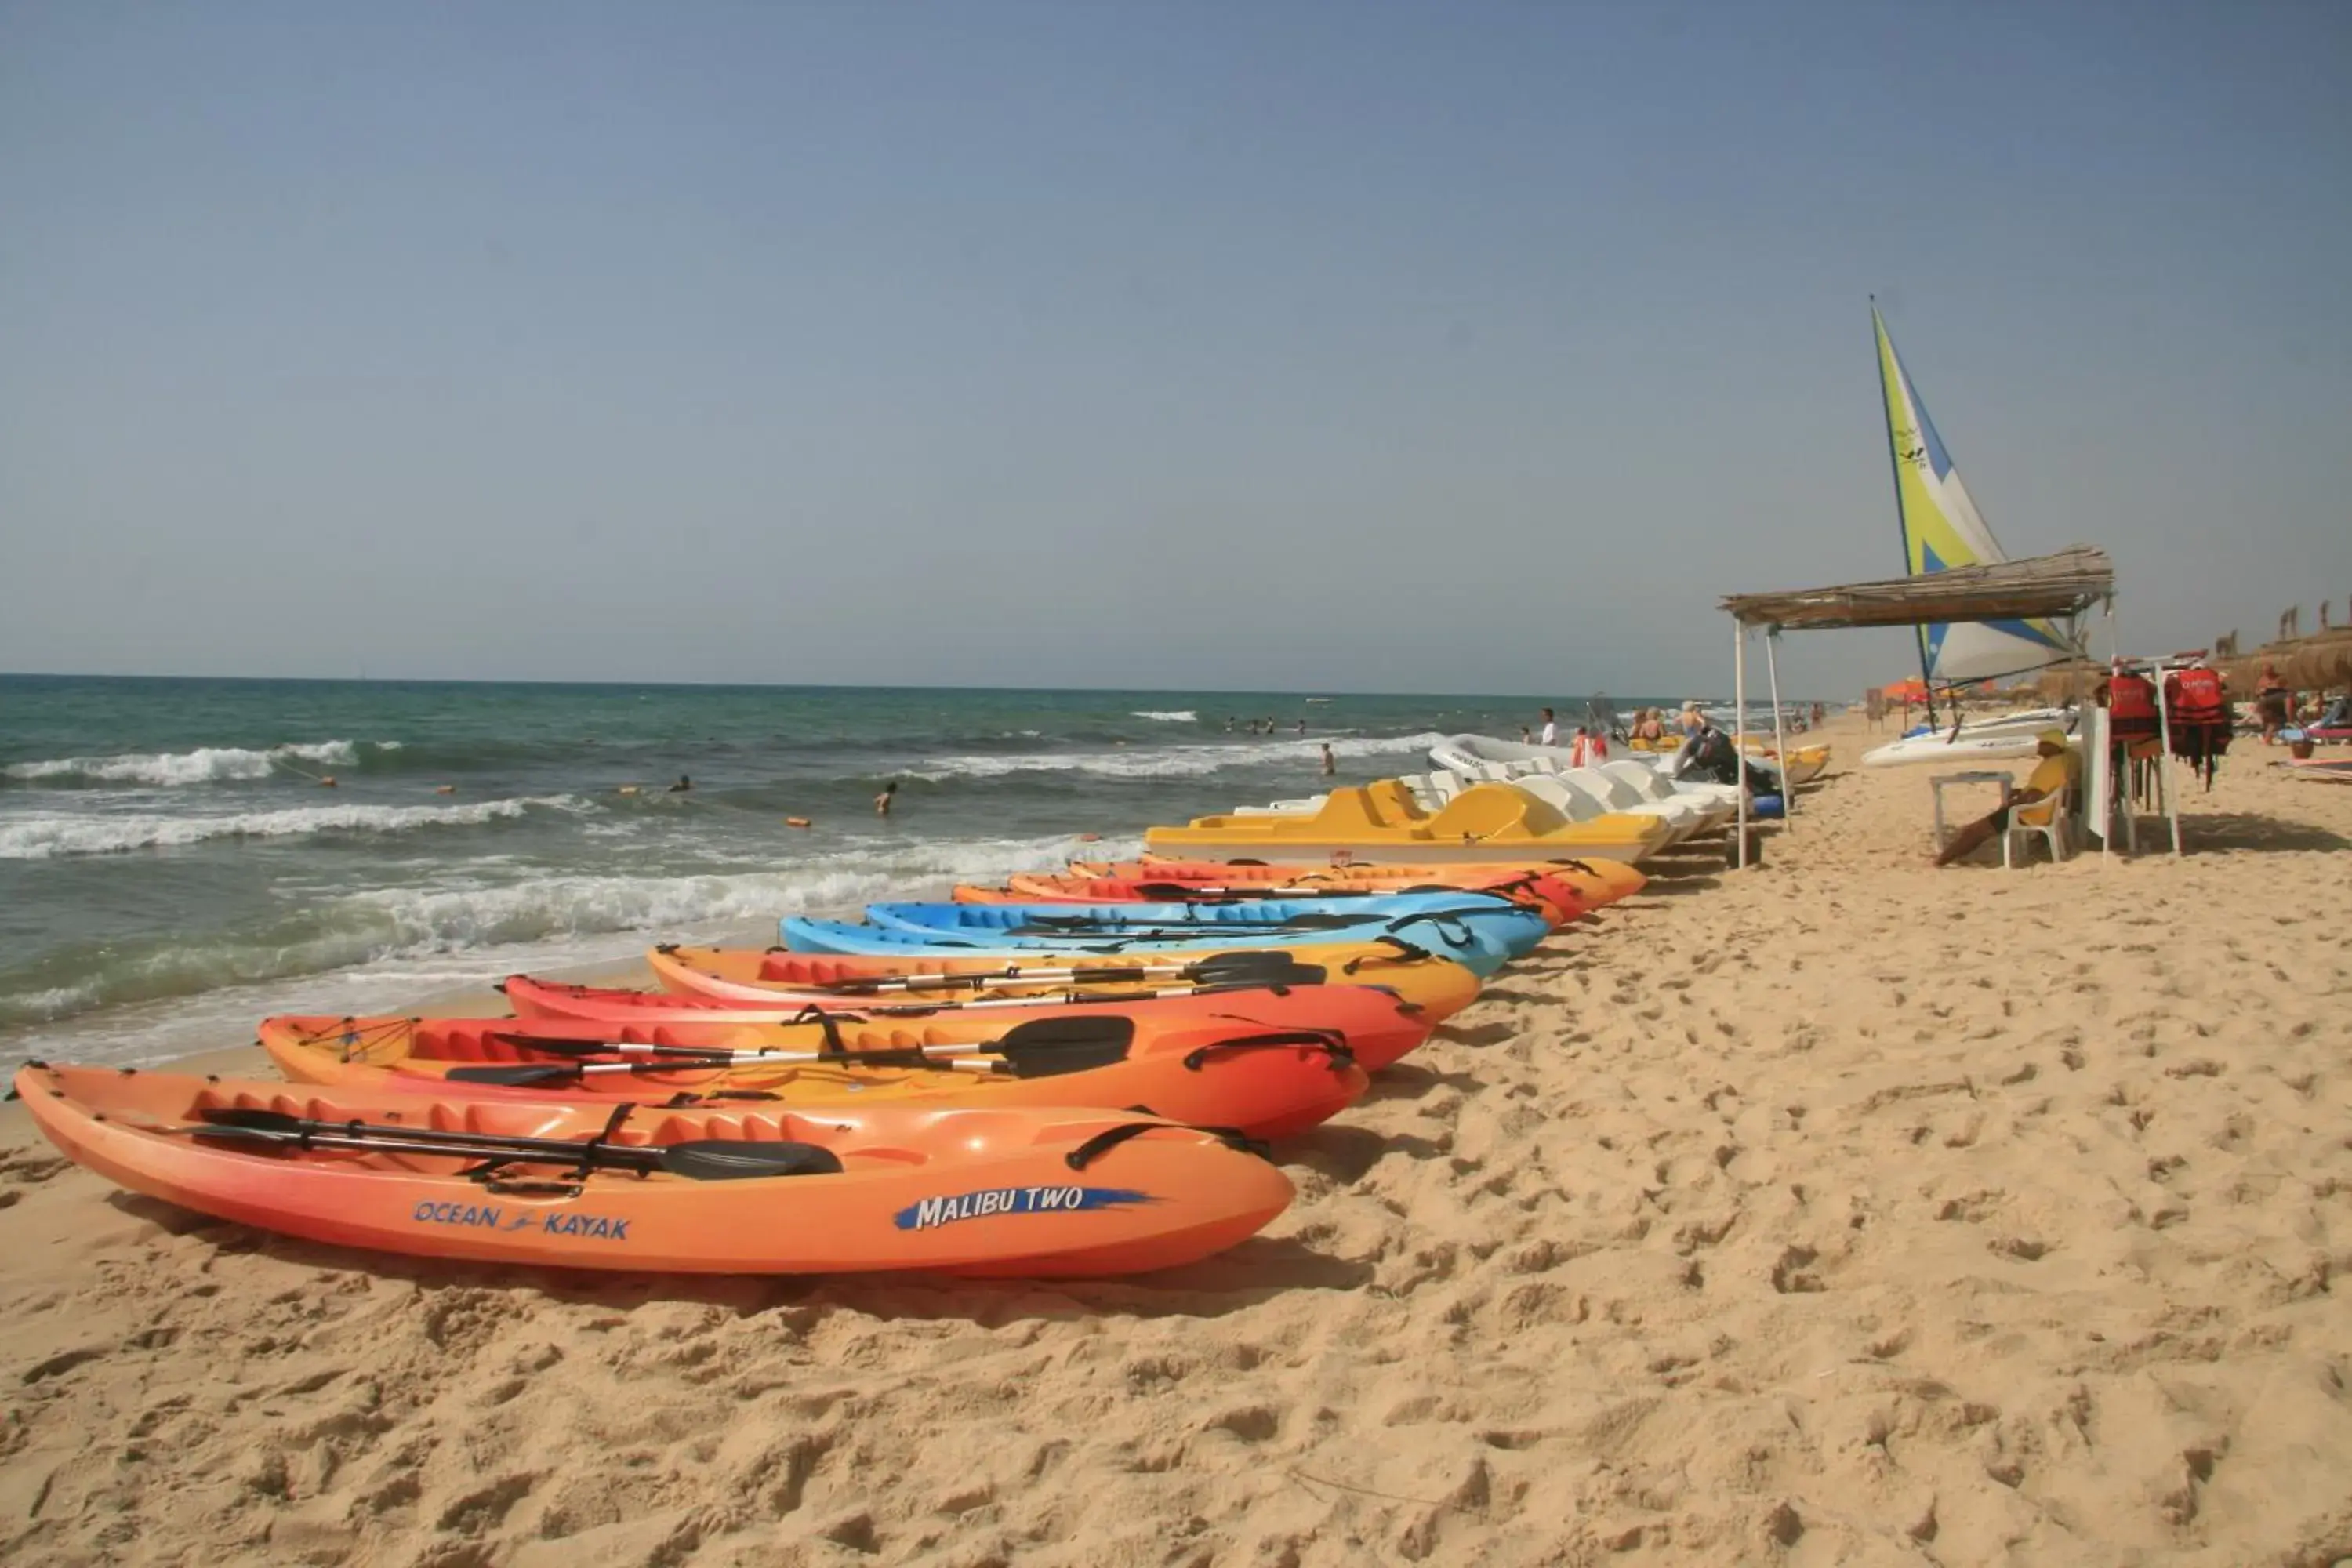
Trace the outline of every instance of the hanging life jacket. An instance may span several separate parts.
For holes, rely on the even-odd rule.
[[[2161,728],[2154,684],[2144,676],[2131,672],[2119,672],[2111,679],[2109,692],[2110,733],[2118,740],[2137,740],[2159,734]]]
[[[2166,694],[2173,725],[2195,725],[2227,724],[2230,715],[2219,676],[2209,668],[2192,668],[2173,673],[2166,679]]]
[[[2219,676],[2209,668],[2192,668],[2167,674],[2163,689],[2171,732],[2172,754],[2205,767],[2210,788],[2213,761],[2228,750],[2231,731],[2231,718]]]

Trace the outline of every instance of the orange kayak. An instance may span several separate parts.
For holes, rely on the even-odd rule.
[[[1588,910],[1605,906],[1641,889],[1647,879],[1636,868],[1621,861],[1591,858],[1498,863],[1470,862],[1403,865],[1241,861],[1233,863],[1149,856],[1139,861],[1075,863],[1069,868],[1074,874],[1147,880],[1177,879],[1230,885],[1294,885],[1321,889],[1370,888],[1394,891],[1397,886],[1459,887],[1467,889],[1496,891],[1485,879],[1497,876],[1506,882],[1532,874],[1565,884]]]
[[[1318,1030],[1338,1034],[1367,1071],[1385,1068],[1423,1042],[1435,1024],[1418,1006],[1382,988],[1353,985],[1288,987],[1213,986],[1175,989],[1168,994],[1108,991],[1086,997],[1068,993],[974,1001],[948,997],[886,1002],[855,1001],[818,993],[808,1002],[772,1000],[764,1007],[725,999],[653,991],[566,984],[515,974],[500,986],[516,1015],[526,1019],[597,1020],[608,1024],[644,1026],[676,1024],[804,1024],[815,1011],[828,1013],[845,1023],[995,1017],[999,1027],[1028,1019],[1079,1013],[1116,1012],[1149,1023],[1245,1024],[1259,1031]]]
[[[1417,1006],[1433,1026],[1476,997],[1481,981],[1464,965],[1393,942],[1374,942],[1152,955],[1041,953],[1008,963],[1003,958],[913,952],[883,955],[802,954],[779,948],[713,948],[666,945],[648,952],[647,962],[664,990],[762,1005],[926,1000],[951,996],[988,999],[1045,995],[1058,1002],[1128,993],[1139,986],[1249,984],[1304,987],[1374,984]]]
[[[1342,1039],[1330,1032],[1262,1029],[1245,1022],[1143,1023],[1116,1013],[1066,1015],[1016,1023],[999,1018],[884,1025],[844,1019],[793,1026],[735,1023],[627,1026],[583,1020],[360,1018],[283,1016],[262,1021],[257,1039],[282,1073],[299,1082],[454,1095],[518,1095],[594,1102],[704,1098],[830,1111],[845,1103],[933,1106],[1123,1106],[1196,1125],[1234,1128],[1256,1137],[1286,1136],[1318,1124],[1362,1095],[1370,1080]]]
[[[1569,881],[1528,870],[1492,876],[1479,868],[1460,879],[1442,881],[1391,877],[1348,883],[1236,879],[1231,876],[1198,878],[1079,874],[1015,874],[1001,888],[960,883],[951,891],[955,902],[979,904],[1051,902],[1076,904],[1151,902],[1212,902],[1267,898],[1309,898],[1318,900],[1368,900],[1404,892],[1479,892],[1502,897],[1542,913],[1555,928],[1584,913],[1589,905]]]
[[[14,1082],[42,1132],[69,1158],[125,1187],[203,1213],[320,1242],[410,1255],[634,1272],[788,1273],[916,1269],[981,1275],[1080,1276],[1127,1273],[1192,1262],[1240,1242],[1283,1211],[1294,1191],[1285,1173],[1232,1138],[1124,1111],[835,1107],[818,1116],[746,1106],[677,1109],[406,1094],[345,1086],[329,1089],[32,1064]]]

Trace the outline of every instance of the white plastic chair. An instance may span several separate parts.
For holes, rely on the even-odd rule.
[[[2030,860],[2032,837],[2040,835],[2046,840],[2053,863],[2065,860],[2071,852],[2071,836],[2065,801],[2062,798],[2034,802],[2011,809],[2002,838],[2003,868],[2015,868]],[[2046,811],[2046,820],[2029,822],[2027,815],[2037,810]]]

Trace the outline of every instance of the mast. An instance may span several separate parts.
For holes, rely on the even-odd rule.
[[[1874,294],[1869,296],[1874,325],[1874,361],[1877,364],[1882,388],[1882,408],[1886,428],[1891,477],[1896,501],[1898,543],[1902,546],[1904,575],[1913,575],[1905,521],[1896,435],[1894,421],[1894,389],[1887,380],[1887,363],[1894,356],[1893,345],[1876,309]],[[1937,728],[1927,629],[1925,626],[1915,626],[1929,729]],[[1885,352],[1879,352],[1883,341]]]

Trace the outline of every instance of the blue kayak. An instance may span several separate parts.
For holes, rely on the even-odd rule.
[[[1091,922],[1071,925],[982,926],[929,930],[788,917],[780,922],[780,940],[789,951],[807,953],[995,955],[1012,962],[1044,951],[1146,955],[1288,945],[1384,941],[1461,963],[1484,978],[1498,970],[1517,946],[1541,936],[1549,927],[1542,917],[1500,900],[1449,899],[1442,907],[1401,912],[1335,914],[1314,910],[1279,924],[1244,925],[1239,921],[1202,920],[1181,923]]]
[[[1480,934],[1515,958],[1531,950],[1550,929],[1539,911],[1498,895],[1458,889],[1437,889],[1367,897],[1251,899],[1073,904],[1048,900],[1019,903],[894,902],[867,905],[865,917],[871,924],[919,932],[1027,931],[1031,934],[1171,927],[1184,931],[1213,926],[1234,932],[1293,925],[1329,929],[1335,922],[1352,924],[1442,910],[1474,925]]]

